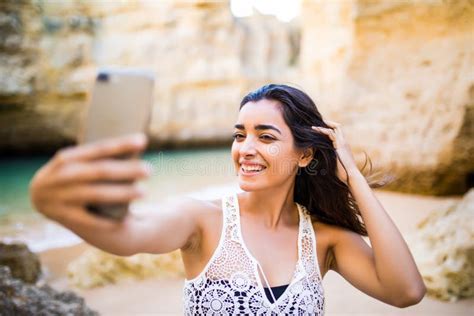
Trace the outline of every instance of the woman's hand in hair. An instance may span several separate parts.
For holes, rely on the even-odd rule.
[[[359,171],[352,153],[351,149],[349,145],[345,139],[341,128],[341,124],[327,120],[323,120],[329,128],[325,128],[320,126],[312,126],[312,129],[327,136],[331,140],[336,151],[338,157],[337,166],[337,175],[340,180],[348,185],[349,177],[350,175]]]

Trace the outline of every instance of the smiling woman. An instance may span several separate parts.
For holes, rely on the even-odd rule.
[[[290,86],[270,84],[250,93],[243,98],[235,127],[232,157],[242,193],[226,196],[218,200],[179,199],[166,205],[150,206],[150,212],[130,213],[120,222],[89,214],[85,206],[89,203],[111,203],[128,202],[140,196],[132,182],[148,175],[146,169],[138,161],[112,160],[114,156],[139,152],[146,147],[146,138],[140,135],[73,147],[60,152],[36,174],[31,184],[32,201],[40,212],[62,224],[96,247],[114,254],[126,256],[138,253],[164,253],[180,249],[185,267],[184,310],[187,315],[234,315],[238,314],[297,315],[324,315],[325,301],[322,279],[328,270],[333,269],[361,291],[391,305],[404,307],[418,303],[425,294],[425,288],[410,252],[399,231],[371,190],[371,185],[380,187],[380,183],[369,184],[356,165],[349,146],[344,139],[340,124],[323,119],[312,100],[303,92]],[[364,235],[370,238],[371,247],[362,239]]]
[[[238,158],[243,159],[253,155],[246,155],[248,150],[255,150],[272,164],[271,174],[276,178],[270,180],[275,186],[279,186],[283,183],[287,183],[287,176],[296,175],[294,185],[299,189],[295,193],[295,201],[306,206],[314,218],[319,221],[347,228],[361,235],[367,235],[363,222],[357,217],[360,213],[351,195],[344,175],[338,177],[337,172],[345,171],[345,167],[337,168],[338,161],[337,154],[331,139],[315,131],[311,126],[324,127],[329,127],[323,119],[312,100],[303,92],[295,88],[283,85],[268,85],[248,94],[241,102],[239,119],[249,123],[247,134],[250,140],[243,142],[246,133],[236,133],[233,148],[234,163],[239,163]],[[245,127],[242,123],[235,125],[240,130],[245,132]],[[264,140],[260,137],[270,135],[271,140]],[[274,124],[258,124],[254,122],[274,122]],[[372,183],[372,187],[378,187],[384,184]],[[241,181],[241,187],[246,184]],[[300,161],[302,154],[304,160]],[[246,163],[248,159],[240,162]]]

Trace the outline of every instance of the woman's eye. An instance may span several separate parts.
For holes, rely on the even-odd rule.
[[[259,138],[266,141],[272,141],[276,139],[272,136],[268,135],[261,135]],[[232,136],[234,140],[241,140],[246,137],[245,136],[245,135],[238,133],[236,133],[232,135]]]
[[[234,133],[232,137],[236,140],[238,140],[244,137],[242,134],[240,134],[236,133],[235,135]]]
[[[265,140],[275,140],[275,138],[271,136],[267,135],[261,135],[260,137]]]

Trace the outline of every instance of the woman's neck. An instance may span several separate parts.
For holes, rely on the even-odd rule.
[[[254,220],[261,221],[266,228],[275,229],[284,224],[284,226],[298,224],[298,214],[296,205],[294,201],[294,195],[293,191],[294,185],[289,188],[282,188],[282,187],[256,191],[244,192],[239,195],[239,203],[241,214],[245,216],[250,216],[254,218]]]

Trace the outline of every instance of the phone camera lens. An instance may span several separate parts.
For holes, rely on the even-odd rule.
[[[97,77],[97,81],[102,82],[107,82],[109,79],[109,75],[106,73],[99,73]]]

